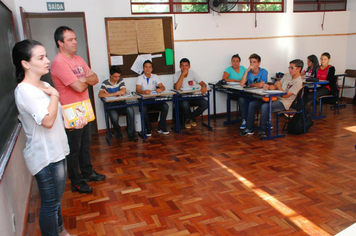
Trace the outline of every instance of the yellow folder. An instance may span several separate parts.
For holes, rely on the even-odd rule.
[[[95,116],[93,110],[90,99],[88,99],[83,101],[65,105],[62,105],[62,113],[64,121],[65,127],[66,128],[68,129],[76,127],[78,121],[81,117],[85,117],[88,122],[95,120]]]

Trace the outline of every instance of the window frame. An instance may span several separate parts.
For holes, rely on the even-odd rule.
[[[297,2],[294,0],[293,1],[293,13],[297,13],[314,12],[322,12],[343,11],[347,11],[347,0],[341,0],[345,2],[338,1],[326,0],[314,0],[317,1],[317,10],[301,11],[295,11],[294,6],[296,5],[300,5],[304,4],[309,5],[315,4],[315,2],[305,1]],[[321,9],[322,5],[334,4],[336,3],[345,3],[345,9],[331,9],[329,10]]]
[[[174,0],[169,0],[166,2],[143,2],[146,0],[143,0],[139,2],[134,2],[130,0],[130,4],[131,14],[134,15],[139,15],[146,14],[150,15],[155,14],[206,14],[210,13],[214,11],[209,8],[209,0],[206,0],[206,2],[193,2],[195,0],[191,0],[192,2],[174,2]],[[224,12],[224,14],[227,13],[284,13],[285,11],[285,1],[287,0],[279,0],[282,2],[258,2],[254,0],[249,0],[249,2],[238,2],[236,3],[237,5],[248,4],[250,5],[250,9],[255,9],[255,6],[263,4],[272,5],[281,5],[281,11],[256,11],[252,10],[248,11],[234,11]],[[168,5],[169,9],[169,12],[139,12],[141,13],[133,12],[132,6],[134,5]],[[174,12],[174,6],[176,6],[177,5],[208,5],[208,11],[206,12]]]

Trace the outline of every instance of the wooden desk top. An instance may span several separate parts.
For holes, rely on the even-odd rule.
[[[196,94],[194,93],[198,94],[201,94],[201,90],[200,89],[198,90],[184,90],[186,91],[172,89],[172,91],[176,92],[180,94]],[[207,91],[211,91],[210,87],[208,90],[207,88]],[[203,93],[202,95],[204,95]]]
[[[127,94],[122,96],[116,97],[108,97],[104,98],[104,101],[109,103],[110,102],[125,101],[129,100],[140,99],[141,97],[142,96],[134,95]]]
[[[157,93],[155,92],[148,95],[144,94],[139,94],[144,98],[152,98],[156,97],[165,96],[175,95],[177,93],[173,91],[164,91],[161,93]]]

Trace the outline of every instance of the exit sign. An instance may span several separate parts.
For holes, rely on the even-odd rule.
[[[65,10],[64,3],[65,2],[49,2],[45,3],[47,4],[47,10],[50,11],[63,11]]]

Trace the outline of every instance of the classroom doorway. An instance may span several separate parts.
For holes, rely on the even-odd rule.
[[[24,36],[25,38],[37,40],[43,44],[46,50],[49,60],[52,61],[58,52],[58,49],[55,44],[54,39],[54,30],[60,26],[68,26],[74,30],[78,41],[78,49],[76,54],[82,57],[91,68],[90,63],[88,44],[87,38],[85,14],[84,12],[60,13],[33,13],[27,12],[20,6]],[[89,96],[92,102],[93,107],[95,112],[95,105],[92,86],[89,86]],[[41,79],[53,85],[50,73],[43,76]],[[90,122],[92,133],[97,133],[97,122]]]

